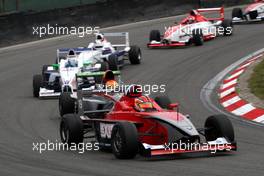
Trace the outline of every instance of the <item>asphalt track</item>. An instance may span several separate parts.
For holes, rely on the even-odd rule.
[[[264,142],[263,127],[256,126],[239,120],[231,119],[235,128],[236,138],[239,148],[237,153],[213,157],[192,157],[150,161],[140,157],[133,160],[116,160],[111,153],[95,152],[87,152],[80,154],[75,152],[57,151],[48,151],[41,154],[32,150],[32,142],[54,141],[59,140],[58,128],[59,121],[57,100],[41,100],[32,98],[32,75],[39,72],[42,64],[54,62],[56,48],[86,45],[88,39],[73,38],[75,39],[61,38],[57,40],[52,40],[0,50],[0,92],[1,97],[0,106],[0,176],[8,175],[21,176],[35,175],[64,176],[90,175],[107,176],[111,175],[115,176],[158,175],[243,175],[258,176],[263,175],[264,152],[263,148]],[[144,60],[140,66],[128,66],[122,70],[124,82],[136,82],[148,84],[167,84],[166,93],[181,104],[181,110],[191,115],[195,126],[202,126],[206,117],[212,113],[205,108],[200,99],[200,92],[204,84],[229,65],[241,58],[263,47],[264,36],[263,31],[264,24],[241,25],[236,27],[234,36],[228,38],[222,37],[206,43],[201,47],[194,47],[166,50],[150,50],[146,48],[150,29],[163,29],[164,25],[172,24],[172,18],[119,27],[108,31],[130,31],[131,42],[139,45],[142,49]]]

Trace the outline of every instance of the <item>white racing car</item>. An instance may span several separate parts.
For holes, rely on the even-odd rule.
[[[80,69],[80,65],[78,61],[78,57],[74,51],[70,50],[66,58],[65,59],[61,59],[59,64],[48,65],[44,65],[42,69],[42,74],[38,74],[33,76],[33,93],[34,97],[58,97],[61,93],[62,91],[71,92],[76,89],[76,84],[75,77],[76,73],[78,73]]]
[[[262,21],[264,20],[264,1],[262,0],[255,0],[253,3],[248,5],[244,10],[244,13],[243,10],[240,8],[234,8],[232,11],[232,15],[233,23],[253,22]]]
[[[111,70],[118,70],[125,65],[125,60],[129,60],[131,64],[140,64],[142,59],[142,56],[140,48],[136,45],[130,46],[129,37],[129,33],[127,32],[122,32],[118,33],[112,33],[96,34],[96,38],[94,42],[89,43],[88,47],[84,47],[74,48],[72,49],[79,51],[79,58],[83,60],[84,66],[90,65],[91,60],[95,60],[106,63],[107,64],[102,67],[106,67]],[[64,48],[60,49],[58,49],[57,54],[56,62],[59,63],[60,59],[65,58],[65,54],[67,54],[70,49]],[[109,37],[116,38],[125,38],[125,42],[121,44],[114,44],[107,41],[106,37],[111,38]]]
[[[195,46],[203,45],[203,42],[209,40],[213,39],[220,35],[226,36],[230,36],[233,32],[233,28],[232,21],[228,19],[224,19],[224,8],[207,8],[203,9],[192,10],[187,17],[182,20],[181,22],[167,28],[164,34],[165,35],[161,35],[159,30],[152,30],[150,33],[149,40],[150,42],[146,45],[150,48],[156,48],[185,46],[194,44]],[[213,13],[217,12],[221,15],[218,17],[206,17],[202,14],[204,11],[206,14],[213,12]]]
[[[141,51],[139,47],[129,45],[129,37],[128,33],[124,32],[125,33],[106,33],[105,36],[114,37],[125,37],[125,44],[112,44],[105,39],[104,35],[100,34],[96,34],[96,39],[94,43],[90,43],[86,48],[82,47],[70,49],[66,48],[58,49],[57,52],[56,64],[50,65],[44,65],[42,70],[42,74],[35,75],[33,78],[33,95],[36,97],[56,97],[60,96],[61,92],[68,92],[73,93],[76,89],[76,82],[75,75],[79,72],[93,72],[111,70],[117,70],[125,64],[125,59],[129,59],[132,64],[140,64],[141,60]],[[100,82],[101,78],[99,76],[95,81]],[[124,48],[119,50],[118,48]]]

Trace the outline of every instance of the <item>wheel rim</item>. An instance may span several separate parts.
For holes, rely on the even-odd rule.
[[[66,127],[64,123],[63,122],[62,127],[61,134],[62,142],[65,142],[63,143],[68,142],[69,133],[69,129]]]
[[[141,60],[141,54],[138,55],[138,60]]]
[[[60,100],[59,103],[59,110],[61,117],[63,115],[62,112],[62,106]]]
[[[115,151],[119,153],[120,153],[120,151],[122,147],[122,139],[119,132],[119,129],[116,133],[113,144],[114,146]]]

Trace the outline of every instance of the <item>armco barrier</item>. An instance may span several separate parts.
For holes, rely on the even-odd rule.
[[[37,11],[37,12],[54,9],[71,7],[76,6],[82,5],[93,4],[100,2],[104,2],[113,3],[113,2],[120,3],[140,3],[147,4],[152,3],[150,4],[157,3],[166,3],[172,1],[176,1],[174,0],[162,0],[164,1],[156,0],[151,0],[153,1],[145,0],[43,0],[45,1],[37,0],[0,0],[0,14],[5,13],[10,13],[18,11],[20,12]],[[199,5],[202,7],[213,7],[225,5],[233,5],[245,3],[252,2],[252,0],[184,0],[186,1],[181,0],[177,0],[179,4],[194,4]]]
[[[249,3],[253,1],[254,0],[198,0],[201,7],[205,7],[203,8],[210,7],[214,7],[226,5],[238,5],[246,3]]]
[[[108,0],[43,0],[45,1],[39,0],[0,0],[0,14],[3,13],[8,13],[18,11],[22,12],[33,11],[42,11],[59,8],[64,8],[82,5],[90,4],[94,4],[98,2],[105,2]]]

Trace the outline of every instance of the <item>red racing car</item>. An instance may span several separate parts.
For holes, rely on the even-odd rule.
[[[172,103],[166,96],[160,96],[153,99],[148,96],[143,95],[139,86],[132,85],[124,92],[115,93],[101,90],[87,91],[82,90],[78,92],[78,98],[76,102],[78,106],[78,110],[74,113],[64,115],[61,121],[60,128],[61,139],[63,143],[71,145],[82,143],[84,139],[94,137],[97,141],[101,149],[111,149],[116,158],[123,159],[133,158],[138,154],[147,157],[197,152],[229,152],[232,150],[236,150],[237,146],[235,140],[233,126],[227,117],[223,115],[215,115],[207,118],[203,129],[196,129],[190,120],[188,116],[184,115],[179,112],[178,104]],[[203,143],[201,135],[206,138]]]

